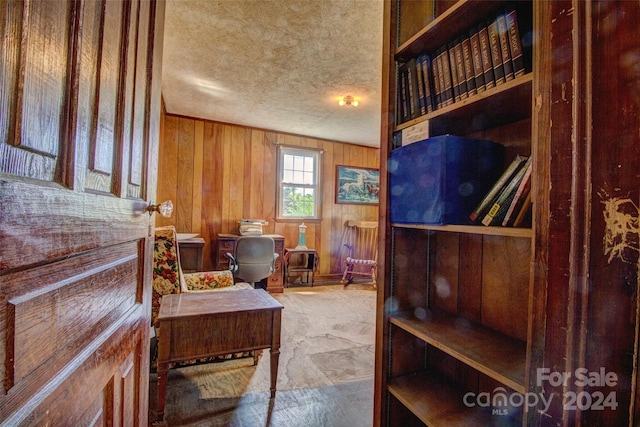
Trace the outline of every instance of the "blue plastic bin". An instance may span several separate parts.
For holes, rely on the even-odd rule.
[[[389,160],[390,219],[392,223],[409,224],[428,224],[435,225],[456,224],[463,225],[471,223],[469,215],[500,176],[504,168],[504,146],[493,141],[466,138],[449,135],[443,135],[416,142],[396,149],[392,151]]]

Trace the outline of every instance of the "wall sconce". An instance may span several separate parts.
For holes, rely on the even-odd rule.
[[[151,216],[154,212],[158,212],[162,216],[167,218],[171,217],[173,210],[173,204],[171,200],[168,200],[156,205],[150,204],[147,206],[146,210]]]
[[[338,102],[340,106],[345,106],[352,107],[350,106],[357,107],[360,103],[353,97],[351,95],[340,98]]]

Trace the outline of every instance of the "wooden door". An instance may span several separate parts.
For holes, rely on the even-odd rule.
[[[151,266],[153,217],[144,211],[156,190],[162,39],[165,6],[162,0],[10,1],[0,3],[1,64],[0,69],[0,379],[0,425],[147,425]]]

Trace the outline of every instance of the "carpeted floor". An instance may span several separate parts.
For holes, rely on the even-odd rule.
[[[346,288],[342,286],[325,286],[286,288],[284,293],[273,296],[285,306],[282,315],[281,349],[276,398],[271,402],[269,398],[269,350],[264,351],[256,367],[251,358],[175,369],[169,373],[165,419],[168,426],[264,426],[287,427],[310,426],[327,427],[334,426],[365,427],[372,426],[375,317],[376,291],[367,286],[351,285]],[[155,420],[157,376],[150,374],[150,422]]]

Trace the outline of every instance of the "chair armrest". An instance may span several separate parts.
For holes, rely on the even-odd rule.
[[[184,292],[186,293],[201,293],[222,292],[240,290],[251,290],[255,289],[250,283],[240,282],[233,285],[219,288],[206,289],[202,289],[190,290]]]
[[[232,286],[234,282],[233,276],[230,270],[223,270],[221,271],[214,271],[204,272],[188,273],[183,275],[185,283],[186,289],[182,289],[183,292],[207,290],[223,288]]]
[[[227,252],[226,255],[229,261],[229,270],[233,273],[237,272],[238,268],[237,261],[234,256],[230,253]]]
[[[272,254],[274,255],[272,260],[270,264],[270,269],[272,275],[275,271],[275,263],[280,254],[277,253]]]

